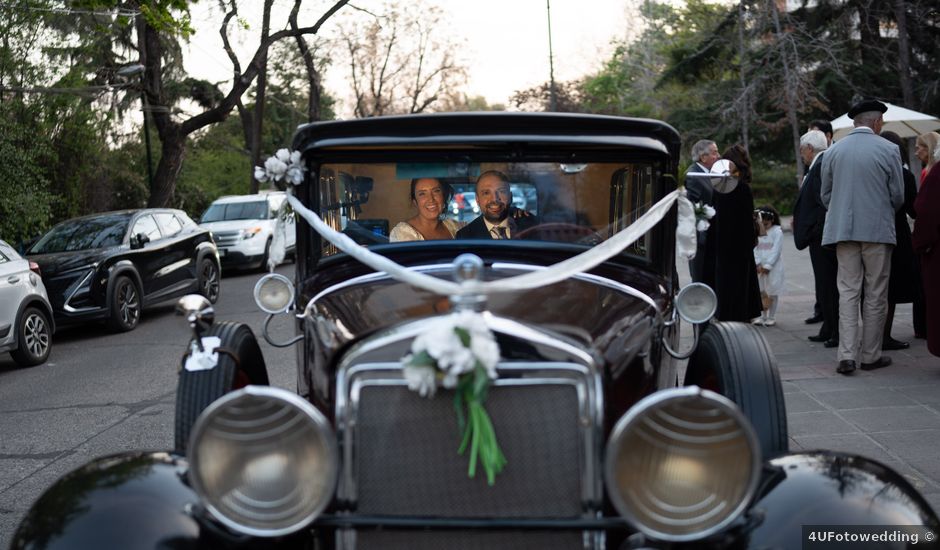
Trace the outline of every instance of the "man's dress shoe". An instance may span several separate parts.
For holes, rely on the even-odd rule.
[[[808,336],[808,340],[812,342],[818,342],[816,343],[828,341],[830,337],[819,334],[815,335],[812,335]]]
[[[839,344],[839,340],[838,336],[836,336],[824,342],[824,347],[827,348],[834,348],[838,346]]]
[[[874,362],[870,363],[861,363],[860,368],[867,371],[881,368],[886,367],[892,364],[891,357],[883,356]]]
[[[838,365],[837,369],[837,373],[845,375],[850,374],[856,370],[856,364],[854,360],[841,360]]]
[[[883,341],[882,349],[891,351],[896,350],[900,350],[907,349],[911,346],[908,342],[900,341],[893,338],[888,338]]]
[[[814,315],[804,320],[806,324],[813,324],[822,322],[824,320],[822,316],[823,315]]]

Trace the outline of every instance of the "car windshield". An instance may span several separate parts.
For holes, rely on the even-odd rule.
[[[660,181],[661,165],[651,162],[608,162],[573,164],[546,162],[482,162],[478,163],[395,163],[323,164],[319,172],[320,215],[329,224],[364,245],[453,238],[491,238],[484,232],[495,230],[481,220],[507,220],[508,238],[573,243],[592,246],[604,241],[628,226],[651,206]],[[649,258],[651,236],[645,235],[628,249],[628,253]],[[492,191],[483,190],[483,181],[494,179],[491,184],[502,189],[495,200]],[[336,254],[336,249],[324,242],[323,255]],[[412,185],[418,195],[412,200]]]
[[[89,217],[66,221],[54,227],[29,249],[29,253],[36,254],[95,249],[116,246],[122,244],[131,216],[130,212]]]
[[[265,219],[269,218],[269,210],[267,201],[253,201],[251,202],[223,203],[216,203],[211,205],[204,213],[201,218],[200,223],[223,221],[241,220]]]

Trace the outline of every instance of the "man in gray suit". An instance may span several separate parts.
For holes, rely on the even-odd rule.
[[[693,145],[691,152],[693,162],[686,172],[685,185],[688,199],[693,203],[701,202],[713,207],[713,191],[710,178],[693,176],[689,177],[688,173],[708,173],[713,165],[718,159],[719,155],[716,143],[710,140],[700,140]],[[697,231],[697,245],[695,257],[689,262],[690,276],[694,282],[702,282],[705,266],[705,251],[707,231]]]
[[[881,354],[883,328],[887,309],[887,292],[892,251],[896,242],[894,219],[896,211],[904,202],[903,178],[898,147],[880,136],[886,104],[874,100],[863,100],[848,110],[856,128],[844,138],[832,145],[822,157],[820,198],[828,210],[823,232],[822,246],[835,247],[838,264],[837,283],[839,294],[839,340],[837,373],[848,374],[856,369],[856,359],[861,361],[860,369],[869,370],[891,365],[891,359]],[[861,344],[858,340],[860,298],[863,293]]]

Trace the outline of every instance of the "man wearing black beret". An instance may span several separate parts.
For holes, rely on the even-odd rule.
[[[896,243],[895,212],[904,202],[903,177],[898,146],[880,137],[886,104],[873,99],[858,101],[849,111],[848,116],[853,119],[855,129],[845,137],[832,145],[823,156],[821,170],[822,181],[820,194],[823,203],[828,209],[823,232],[822,245],[835,248],[838,263],[837,282],[839,293],[839,339],[837,372],[848,375],[855,370],[857,360],[861,369],[870,370],[891,365],[891,359],[881,354],[883,329],[887,311],[887,293],[892,251]],[[861,313],[862,331],[860,345],[858,340],[860,298],[865,295]]]

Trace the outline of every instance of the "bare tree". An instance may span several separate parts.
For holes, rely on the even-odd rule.
[[[164,84],[163,66],[167,43],[172,42],[171,38],[144,17],[139,15],[136,22],[140,60],[145,67],[144,78],[144,89],[158,135],[162,145],[162,152],[151,187],[148,205],[157,207],[170,205],[173,197],[177,177],[181,168],[185,152],[186,137],[200,129],[223,120],[240,104],[241,98],[255,79],[264,69],[267,51],[276,41],[286,38],[317,33],[325,22],[346,4],[349,0],[337,0],[313,25],[281,30],[259,38],[259,44],[244,70],[227,41],[227,26],[235,14],[235,3],[230,3],[221,30],[226,50],[233,65],[232,89],[216,103],[202,112],[180,122],[171,117],[171,99]],[[269,11],[274,0],[264,0],[263,9]],[[136,0],[135,8],[140,8],[140,2]]]
[[[419,113],[431,110],[446,96],[462,84],[465,78],[465,69],[457,59],[457,44],[450,38],[439,8],[423,6],[419,3],[405,5],[397,3],[388,4],[383,15],[363,11],[356,20],[345,23],[341,28],[339,41],[349,64],[349,78],[354,97],[354,113],[357,118],[407,113]]]

